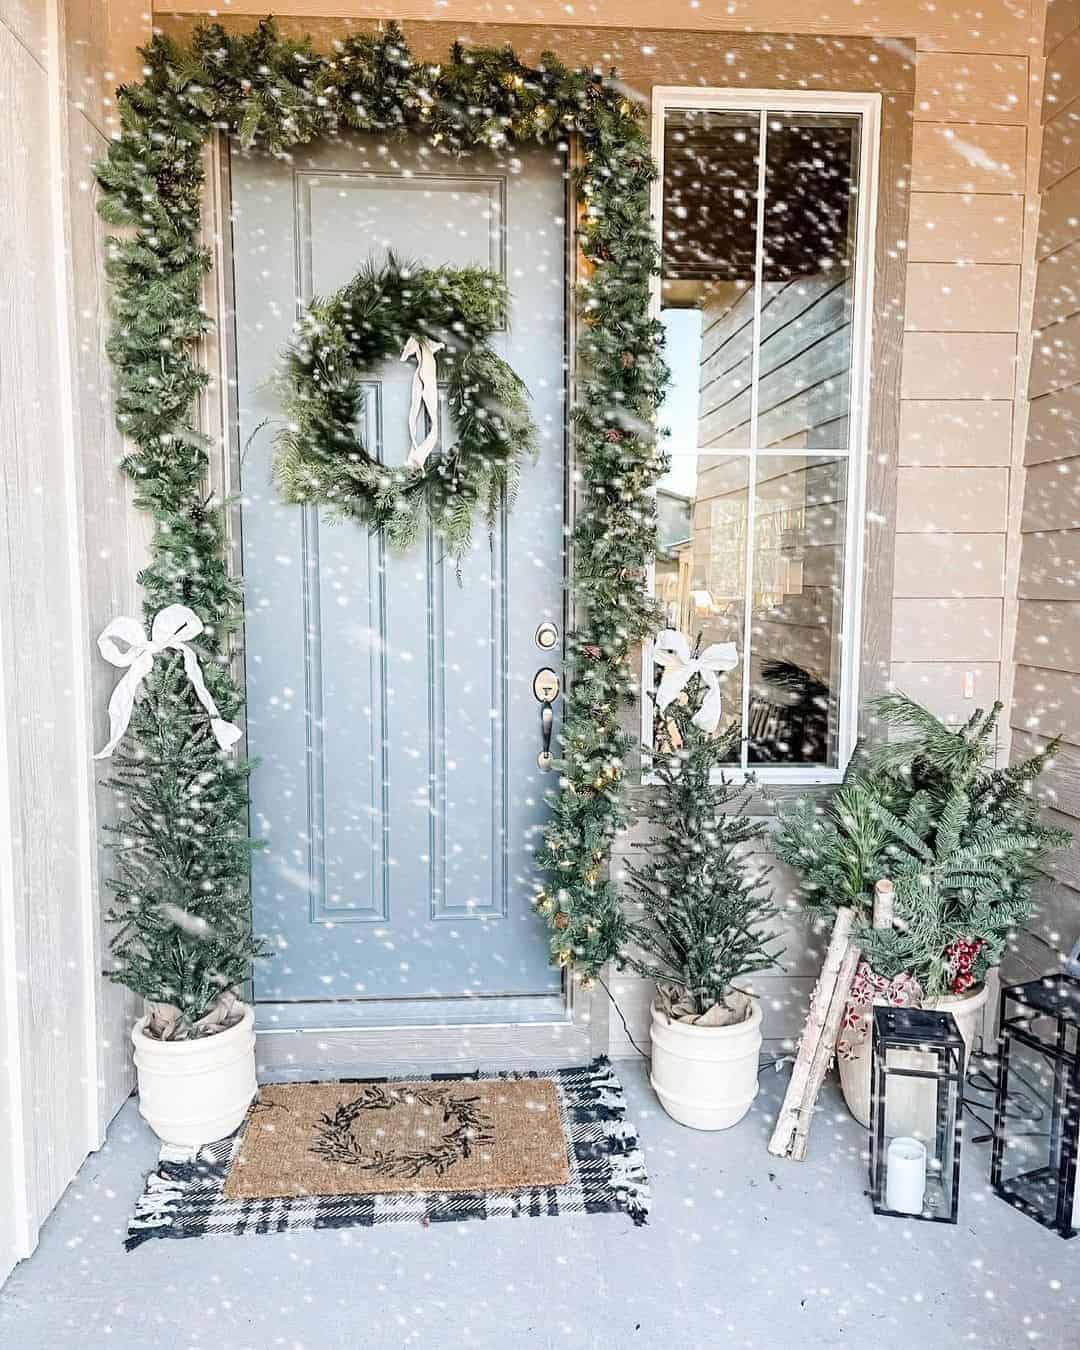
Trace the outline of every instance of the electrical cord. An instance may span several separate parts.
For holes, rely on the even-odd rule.
[[[603,977],[598,976],[599,983],[607,995],[619,1018],[626,1036],[630,1043],[637,1052],[646,1062],[650,1062],[650,1056],[639,1044],[631,1032],[626,1017]],[[766,1056],[760,1059],[757,1072],[759,1076],[766,1068],[773,1067],[777,1072],[784,1063],[793,1061],[793,1056],[785,1054],[774,1056]]]
[[[962,1108],[989,1133],[973,1136],[972,1143],[987,1143],[993,1138],[993,1105],[997,1088],[996,1074],[985,1067],[980,1067],[966,1076]],[[1046,1106],[1036,1086],[1014,1064],[1009,1071],[1010,1088],[1017,1080],[1026,1091],[1011,1091],[1004,1104],[1003,1115],[1007,1121],[1030,1121],[1034,1126],[1046,1119]],[[1044,1129],[1010,1130],[1010,1137],[1049,1138],[1049,1132]],[[971,1057],[986,1066],[994,1058],[984,1053]],[[968,1092],[973,1092],[988,1100],[970,1097]]]
[[[599,983],[607,995],[619,1018],[628,1040],[641,1057],[648,1062],[650,1057],[641,1047],[631,1032],[626,1019],[619,1005],[602,976],[598,976]]]

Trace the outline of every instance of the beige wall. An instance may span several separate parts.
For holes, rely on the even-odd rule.
[[[1064,742],[1046,779],[1045,801],[1059,824],[1074,830],[1080,827],[1080,344],[1080,151],[1076,131],[1080,108],[1080,0],[1053,0],[1047,17],[1045,94],[1040,111],[1044,126],[1040,176],[1042,195],[1035,255],[1034,327],[1030,373],[1030,409],[1024,446],[1026,481],[1019,528],[1022,541],[1017,589],[1016,676],[1011,712],[1014,758],[1040,750],[1052,735],[1061,734]],[[1043,908],[1018,947],[1008,973],[1022,976],[1045,971],[1080,935],[1080,843],[1054,857],[1042,892]]]
[[[1011,608],[1006,604],[1012,555],[1008,537],[1010,509],[1021,489],[1017,447],[1019,347],[1030,290],[1031,261],[1024,248],[1032,229],[1037,165],[1028,152],[1036,125],[1041,62],[1025,41],[1007,56],[921,49],[918,56],[904,345],[894,582],[892,672],[895,683],[947,719],[959,721],[1008,692]]]
[[[137,612],[134,577],[141,560],[139,529],[118,464],[122,448],[113,426],[104,338],[103,232],[95,216],[91,165],[107,145],[108,15],[103,0],[0,0],[0,99],[6,126],[0,141],[0,245],[5,277],[0,317],[0,711],[0,1281],[15,1260],[33,1250],[39,1226],[90,1149],[99,1146],[108,1120],[130,1090],[131,1074],[125,1039],[132,1001],[102,979],[98,824],[109,808],[109,794],[95,787],[92,748],[103,741],[110,676],[91,655],[93,637],[117,612]]]
[[[655,0],[610,0],[585,6],[567,6],[563,0],[528,0],[512,7],[514,18],[503,23],[575,26],[586,28],[664,27],[711,32],[819,33],[867,36],[917,36],[921,49],[960,52],[1024,53],[1034,34],[1043,32],[1037,0],[910,0],[834,0],[826,7],[809,7],[804,0],[701,0],[694,6],[684,5],[668,15]],[[510,14],[511,6],[492,7],[489,0],[447,0],[437,5],[429,0],[281,0],[269,9],[278,16],[296,16],[305,30],[317,31],[321,18],[362,24],[370,19],[445,20],[463,26],[486,24],[493,13]],[[205,0],[161,0],[154,7],[155,19],[168,13],[202,16],[212,9],[221,14],[261,16],[269,11],[265,0],[229,0],[229,4],[210,4]]]

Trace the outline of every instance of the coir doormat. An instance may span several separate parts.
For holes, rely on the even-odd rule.
[[[637,1133],[627,1119],[622,1087],[605,1057],[590,1065],[547,1072],[265,1085],[237,1133],[196,1153],[163,1146],[158,1168],[150,1174],[127,1231],[128,1250],[153,1237],[180,1238],[373,1225],[623,1211],[638,1225],[647,1221],[650,1191]]]

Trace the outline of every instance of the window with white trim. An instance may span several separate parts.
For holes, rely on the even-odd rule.
[[[837,781],[854,747],[857,714],[858,620],[874,196],[879,109],[877,95],[809,95],[661,89],[654,94],[654,148],[660,169],[654,208],[661,229],[662,267],[655,297],[673,380],[660,416],[672,465],[658,488],[659,543],[653,586],[669,626],[683,632],[692,648],[732,642],[735,664],[720,676],[724,710],[717,733],[729,744],[731,770],[751,771],[764,781]],[[647,738],[663,732],[649,699],[642,713]],[[655,668],[647,651],[644,688],[653,688]]]

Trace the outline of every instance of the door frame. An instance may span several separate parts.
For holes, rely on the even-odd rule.
[[[342,1074],[426,1071],[441,1067],[563,1066],[583,1063],[609,1050],[608,1002],[600,981],[586,988],[577,972],[562,971],[562,1016],[551,1021],[411,1024],[406,1019],[364,1029],[312,1025],[303,1029],[256,1028],[256,1057],[260,1077],[282,1080]],[[218,131],[209,136],[204,155],[205,184],[200,241],[213,257],[212,273],[203,282],[202,301],[212,323],[200,346],[211,379],[200,395],[197,410],[200,429],[210,438],[208,488],[224,505],[226,563],[230,574],[242,580],[239,422],[237,405],[235,308],[233,291],[230,157],[225,133]],[[577,137],[570,138],[566,192],[565,345],[566,358],[564,527],[572,530],[577,501],[573,490],[575,455],[571,410],[576,396],[576,289],[583,272],[572,183],[580,154]],[[241,689],[246,687],[244,631],[241,617],[234,672]],[[563,633],[574,627],[573,590],[564,586]],[[573,555],[567,544],[566,567],[573,567]]]

